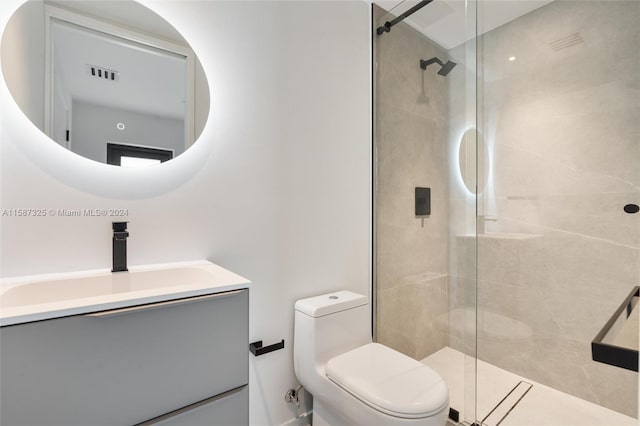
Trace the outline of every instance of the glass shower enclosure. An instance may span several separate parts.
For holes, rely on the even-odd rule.
[[[449,385],[452,414],[460,423],[494,425],[636,425],[638,421],[638,326],[637,287],[640,283],[640,75],[640,2],[632,0],[450,1],[381,1],[373,4],[374,160],[374,339],[419,360],[439,372]]]

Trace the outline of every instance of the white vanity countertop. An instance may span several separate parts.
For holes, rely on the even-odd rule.
[[[98,270],[7,278],[0,280],[0,326],[4,326],[120,308],[248,288],[251,282],[243,277],[205,260],[129,267],[129,272],[121,272],[113,273],[109,270]]]

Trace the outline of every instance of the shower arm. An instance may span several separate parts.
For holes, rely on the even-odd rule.
[[[378,27],[376,31],[378,35],[380,35],[386,32],[390,32],[391,27],[392,27],[433,1],[434,0],[423,0],[397,17],[390,21],[385,22],[382,26]]]
[[[433,64],[433,63],[437,63],[442,66],[444,66],[444,64],[441,60],[436,57],[435,57],[428,60],[420,60],[420,65],[421,69],[426,70],[427,66]]]

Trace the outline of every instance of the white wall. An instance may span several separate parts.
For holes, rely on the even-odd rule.
[[[129,209],[129,261],[130,265],[204,258],[210,259],[252,280],[250,338],[270,344],[284,337],[286,349],[250,361],[251,425],[278,425],[293,418],[293,410],[282,400],[286,390],[296,384],[292,363],[293,304],[296,299],[342,288],[368,293],[370,277],[370,101],[368,4],[358,0],[338,2],[259,2],[172,1],[144,2],[174,23],[197,52],[209,79],[212,96],[211,115],[199,143],[158,172],[181,173],[190,166],[203,165],[187,182],[163,194],[132,199],[102,196],[100,191],[85,190],[32,160],[37,147],[52,153],[58,167],[90,183],[114,175],[106,167],[90,166],[46,139],[16,107],[5,85],[0,83],[1,208],[81,208],[116,207]],[[0,275],[4,276],[110,267],[110,218],[26,218],[1,217]],[[7,0],[0,7],[1,27],[20,0]],[[137,186],[145,180],[132,174],[128,185]],[[124,187],[127,182],[114,178],[114,185]]]

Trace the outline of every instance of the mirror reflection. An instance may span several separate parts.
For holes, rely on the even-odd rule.
[[[459,168],[465,187],[473,194],[481,193],[484,189],[488,181],[489,159],[489,152],[483,137],[476,129],[469,129],[462,135],[458,154]]]
[[[126,167],[145,167],[169,160],[183,153],[197,138],[203,129],[209,109],[208,86],[200,63],[190,47],[178,32],[162,18],[142,5],[130,0],[118,1],[117,8],[111,1],[52,1],[30,0],[19,8],[8,23],[2,38],[2,72],[13,97],[26,115],[56,143],[83,157],[96,161]]]

